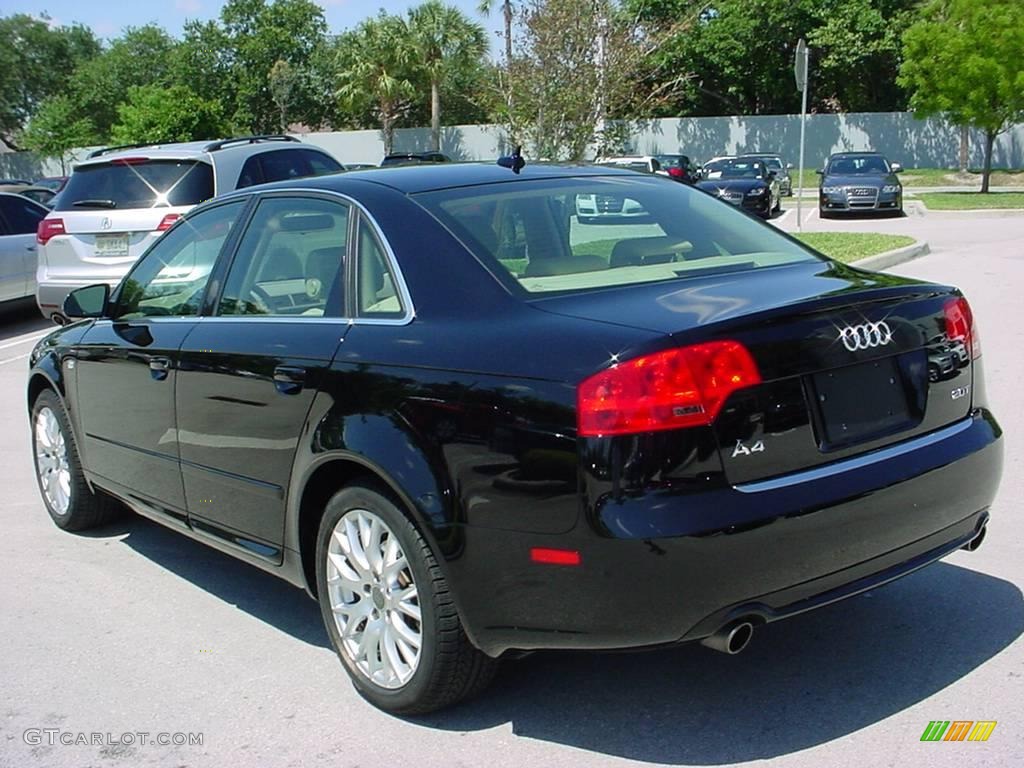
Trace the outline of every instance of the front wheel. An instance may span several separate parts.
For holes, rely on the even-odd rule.
[[[317,586],[322,615],[333,645],[359,693],[378,708],[398,714],[421,714],[446,707],[482,691],[492,679],[498,664],[470,644],[457,614],[447,582],[426,540],[383,490],[369,483],[344,487],[330,499],[321,523],[317,543]]]
[[[45,390],[36,399],[32,412],[32,446],[38,486],[48,513],[59,528],[71,531],[83,530],[104,524],[116,516],[120,510],[115,501],[99,492],[93,492],[86,482],[67,414],[60,400],[52,390]]]

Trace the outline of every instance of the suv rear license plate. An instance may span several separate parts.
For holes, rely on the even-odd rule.
[[[915,378],[911,372],[903,370],[894,356],[817,374],[812,377],[814,394],[818,405],[820,446],[827,451],[876,438],[912,427],[921,419],[912,412],[918,410],[910,403],[917,398],[908,397],[907,387],[916,385],[907,377]]]
[[[117,235],[97,235],[95,242],[95,255],[101,257],[108,257],[129,256],[129,234],[119,234]]]

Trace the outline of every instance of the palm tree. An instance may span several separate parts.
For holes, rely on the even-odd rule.
[[[440,0],[430,0],[409,11],[409,25],[411,40],[420,64],[430,81],[431,93],[431,139],[434,150],[440,151],[440,86],[450,73],[458,68],[478,61],[487,51],[486,33],[482,26],[472,21],[458,8],[446,5]]]
[[[512,23],[513,13],[512,2],[509,0],[502,0],[501,4],[502,8],[504,26],[505,60],[506,66],[511,63],[512,55]],[[489,16],[493,4],[492,0],[480,0],[477,8],[479,13],[485,16]]]
[[[392,153],[395,126],[398,119],[408,112],[416,96],[416,89],[413,82],[414,60],[408,25],[401,17],[387,15],[382,11],[378,17],[366,19],[353,31],[345,34],[338,40],[338,86],[336,96],[345,108],[356,113],[371,108],[380,121],[383,135],[385,154]]]

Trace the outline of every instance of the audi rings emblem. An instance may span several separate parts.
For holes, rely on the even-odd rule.
[[[851,352],[888,345],[892,339],[892,332],[885,321],[875,322],[843,327],[839,333],[839,338],[847,350]]]

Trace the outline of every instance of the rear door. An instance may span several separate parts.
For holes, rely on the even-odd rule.
[[[58,198],[50,218],[62,220],[65,234],[53,236],[46,244],[44,254],[45,279],[49,281],[105,281],[115,284],[173,220],[197,204],[214,196],[213,172],[210,163],[201,160],[139,157],[121,157],[105,162],[83,164],[76,169]]]
[[[47,209],[32,201],[17,195],[0,194],[0,301],[22,298],[33,294],[35,285],[36,249],[35,235],[38,224],[48,213]]]
[[[205,317],[183,344],[177,390],[177,433],[180,444],[185,493],[192,527],[272,561],[281,561],[286,493],[294,457],[311,403],[349,325],[343,318],[343,268],[349,253],[351,206],[337,197],[293,194],[266,194],[258,203],[227,271],[213,317]]]
[[[179,367],[178,350],[183,341],[194,328],[214,264],[246,205],[246,200],[237,200],[202,211],[167,234],[129,274],[116,296],[109,318],[97,320],[83,336],[76,366],[77,407],[83,440],[83,457],[86,468],[99,482],[133,498],[137,503],[184,523],[186,508],[179,467],[178,438],[175,431],[174,392]]]

